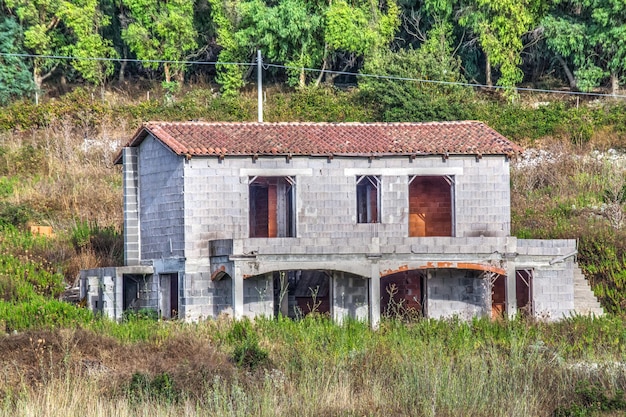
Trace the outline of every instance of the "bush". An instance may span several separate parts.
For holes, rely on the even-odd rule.
[[[131,402],[138,402],[153,401],[161,403],[171,404],[177,401],[180,396],[179,392],[175,389],[173,381],[168,373],[162,373],[151,377],[143,373],[133,373],[131,380],[126,389],[126,394]]]
[[[263,349],[259,346],[259,338],[250,321],[246,319],[234,322],[232,327],[227,336],[227,340],[234,344],[233,352],[231,357],[234,363],[239,367],[251,370],[263,365],[268,361],[268,352]]]

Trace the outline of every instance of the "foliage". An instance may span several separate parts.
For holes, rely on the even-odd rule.
[[[399,9],[394,0],[385,2],[384,8],[367,0],[348,3],[342,0],[328,4],[312,0],[290,0],[274,3],[263,0],[247,0],[238,2],[211,0],[213,18],[218,28],[218,43],[223,47],[218,60],[225,62],[248,62],[254,51],[261,48],[268,60],[286,64],[289,84],[303,87],[308,83],[305,68],[322,68],[322,74],[341,53],[350,54],[352,63],[356,57],[366,57],[390,42],[400,23]],[[241,87],[245,81],[237,78],[245,73],[238,65],[218,66],[217,82],[222,85],[222,91],[228,95],[234,94],[236,88]],[[321,73],[316,80],[323,78]]]
[[[596,415],[599,412],[603,412],[626,411],[626,400],[623,391],[618,390],[609,397],[606,393],[606,389],[598,384],[587,381],[580,381],[577,385],[575,391],[576,396],[572,405],[565,407],[558,407],[554,413],[554,417],[583,417]]]
[[[173,384],[171,376],[166,373],[162,373],[153,377],[139,372],[133,374],[126,390],[126,395],[131,402],[144,402],[149,401],[162,402],[170,404],[178,400],[180,396]]]
[[[549,49],[573,63],[575,71],[577,87],[584,91],[590,91],[597,86],[610,74],[617,80],[624,75],[624,70],[626,62],[626,49],[622,42],[626,33],[626,14],[621,0],[560,0],[552,3],[552,12],[543,19],[542,24],[545,29],[546,43]],[[611,92],[616,93],[614,84]]]
[[[49,329],[63,327],[70,327],[83,326],[90,323],[93,317],[90,311],[62,301],[47,299],[41,296],[33,296],[26,302],[8,301],[0,300],[0,315],[7,331],[22,331],[28,329]]]
[[[108,41],[104,40],[100,35],[98,31],[100,27],[108,25],[109,19],[99,12],[99,2],[95,0],[83,0],[76,2],[55,0],[51,1],[45,0],[6,0],[5,4],[18,18],[24,33],[24,47],[30,52],[37,55],[60,55],[69,54],[76,57],[83,58],[99,57],[103,58],[115,56],[115,52]],[[96,84],[101,84],[106,76],[112,73],[112,64],[108,62],[83,59],[79,59],[72,62],[73,67],[87,80]],[[33,57],[33,70],[34,80],[37,90],[41,89],[42,84],[62,62],[42,57]]]
[[[165,3],[157,0],[123,0],[123,4],[129,9],[132,22],[123,30],[122,37],[139,59],[143,61],[143,65],[149,68],[157,68],[160,64],[157,60],[166,60],[163,64],[165,75],[165,82],[169,83],[173,80],[183,82],[184,65],[177,62],[183,60],[187,54],[196,48],[196,41],[197,33],[193,25],[193,3],[185,0],[172,0]]]
[[[14,99],[26,96],[34,90],[33,80],[28,67],[21,58],[10,56],[0,56],[0,105],[5,105]],[[23,35],[17,22],[13,19],[5,16],[0,19],[0,53],[23,53],[22,44]]]
[[[451,46],[450,41],[450,26],[442,24],[431,29],[428,40],[418,49],[402,49],[397,52],[382,50],[364,64],[363,73],[405,78],[402,81],[365,76],[360,79],[360,91],[364,101],[377,103],[382,119],[386,121],[420,121],[443,120],[462,120],[468,117],[468,99],[472,97],[461,87],[448,84],[431,84],[428,80],[437,80],[448,83],[462,80],[459,60],[450,57]]]
[[[227,335],[227,340],[234,345],[232,356],[233,362],[239,367],[251,370],[263,365],[267,362],[268,356],[268,352],[263,349],[259,346],[259,338],[252,324],[249,320],[244,319],[233,323],[232,327]]]
[[[501,76],[497,84],[505,87],[513,87],[523,79],[523,73],[518,67],[521,63],[521,53],[523,46],[522,36],[533,27],[536,20],[540,2],[535,0],[518,1],[514,0],[479,0],[464,2],[459,24],[473,32],[476,36],[489,64],[485,70],[488,84],[490,80],[490,64],[500,69]]]

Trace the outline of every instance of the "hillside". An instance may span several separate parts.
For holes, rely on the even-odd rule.
[[[20,101],[3,108],[0,116],[0,330],[7,335],[0,338],[0,415],[221,415],[314,416],[347,415],[396,416],[475,415],[613,416],[626,409],[622,360],[626,343],[624,329],[626,250],[623,214],[625,195],[622,149],[626,133],[622,102],[547,102],[545,97],[525,97],[514,105],[480,93],[463,99],[463,111],[467,118],[483,120],[530,150],[512,163],[512,232],[522,238],[576,238],[579,242],[578,258],[607,311],[614,313],[599,319],[576,317],[553,324],[518,319],[496,323],[481,318],[468,322],[386,318],[376,333],[362,323],[333,324],[328,318],[313,315],[297,322],[286,319],[233,322],[223,318],[191,325],[130,314],[119,325],[79,307],[57,300],[67,285],[74,284],[79,269],[122,263],[121,172],[111,161],[142,120],[255,120],[257,99],[253,91],[234,98],[224,98],[199,84],[173,98],[162,93],[159,87],[130,94],[112,90],[103,97],[81,88],[37,105]],[[401,113],[411,105],[391,111],[357,90],[314,89],[294,90],[268,89],[265,105],[265,121],[381,121],[391,114],[411,120],[445,119],[451,114],[439,96],[437,106],[419,105],[429,113]],[[50,226],[52,234],[31,234],[31,226]]]
[[[190,85],[174,98],[159,87],[126,93],[114,88],[102,97],[81,88],[38,105],[21,101],[5,107],[0,115],[0,222],[13,231],[3,235],[2,244],[8,255],[45,265],[46,270],[62,275],[66,283],[73,284],[79,269],[121,264],[121,179],[119,168],[112,165],[113,158],[143,120],[211,120],[215,121],[256,120],[256,97],[253,91],[234,98],[225,98],[215,94],[211,88]],[[483,121],[530,150],[512,165],[512,230],[516,236],[526,238],[573,238],[579,240],[579,260],[606,310],[621,313],[626,306],[624,284],[626,275],[623,212],[625,203],[623,164],[619,154],[626,137],[625,105],[621,102],[605,101],[546,101],[546,96],[524,96],[516,103],[502,102],[496,97],[479,93],[463,99],[464,117]],[[343,91],[329,88],[293,90],[271,88],[266,91],[264,121],[385,121],[389,108],[356,89]],[[434,95],[433,100],[439,102],[438,114],[420,114],[410,110],[411,102],[393,112],[396,119],[406,109],[405,120],[445,120],[450,114],[441,104],[441,96]],[[19,242],[32,225],[52,226],[54,236],[47,238],[37,237],[28,249]]]

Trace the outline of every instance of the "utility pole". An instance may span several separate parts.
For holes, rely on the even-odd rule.
[[[257,79],[258,101],[258,122],[261,123],[263,122],[263,105],[262,82],[262,57],[261,50],[257,50]]]

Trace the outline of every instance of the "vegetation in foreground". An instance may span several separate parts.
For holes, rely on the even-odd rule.
[[[286,319],[233,322],[227,319],[191,324],[133,319],[123,324],[107,324],[102,320],[84,322],[82,326],[51,331],[35,330],[0,337],[0,416],[21,415],[71,416],[76,415],[125,416],[135,415],[242,416],[569,416],[618,415],[626,410],[625,398],[626,380],[625,364],[626,332],[623,320],[613,317],[594,319],[575,317],[554,325],[520,320],[501,322],[477,319],[470,322],[424,320],[411,323],[384,320],[379,331],[371,331],[365,323],[348,321],[340,326],[323,317],[310,316],[296,322]]]

